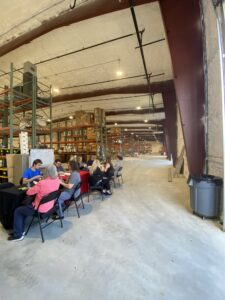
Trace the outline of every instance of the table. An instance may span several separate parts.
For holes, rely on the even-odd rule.
[[[0,221],[5,229],[8,230],[13,228],[14,210],[19,206],[20,206],[26,195],[26,190],[19,190],[16,186],[0,190]]]
[[[79,171],[82,183],[81,188],[81,194],[88,193],[89,185],[89,177],[90,175],[88,171],[81,171],[83,170]],[[59,175],[61,179],[65,180],[66,181],[67,181],[70,175],[67,173],[68,174],[60,175]]]

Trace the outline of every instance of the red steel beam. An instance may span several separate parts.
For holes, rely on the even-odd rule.
[[[6,44],[0,47],[0,57],[8,53],[13,50],[18,48],[23,45],[29,43],[33,40],[53,30],[79,22],[88,19],[103,15],[109,13],[128,8],[129,6],[128,0],[124,0],[120,1],[116,0],[97,0],[93,1],[89,1],[83,5],[81,5],[78,7],[47,21],[43,22],[40,26],[30,31],[25,33],[14,39],[10,41]],[[141,5],[153,2],[156,0],[139,0],[134,4]]]
[[[205,134],[202,119],[204,115],[204,79],[203,54],[201,17],[199,1],[195,0],[160,0],[161,9],[166,29],[171,56],[175,79],[174,78],[176,94],[179,106],[183,131],[188,164],[190,174],[197,175],[204,173],[205,159],[205,144],[204,140]]]

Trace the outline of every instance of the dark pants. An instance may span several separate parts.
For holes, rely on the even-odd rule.
[[[20,238],[25,230],[25,223],[27,216],[31,216],[33,215],[35,210],[34,209],[32,204],[28,204],[30,205],[22,206],[18,207],[15,211],[14,214],[14,225],[13,229],[14,237],[19,238]]]

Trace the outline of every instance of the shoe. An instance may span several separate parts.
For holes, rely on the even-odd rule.
[[[9,236],[13,236],[14,235],[13,232],[8,234]],[[25,230],[22,234],[22,236],[25,236],[25,232],[26,234]]]
[[[53,215],[52,218],[53,220],[57,220],[64,219],[64,216],[61,216],[61,217],[58,215]]]
[[[107,191],[103,194],[108,195],[112,195],[112,192],[111,191]]]
[[[19,241],[23,240],[25,236],[23,234],[21,237],[17,237],[11,236],[8,237],[8,241]]]

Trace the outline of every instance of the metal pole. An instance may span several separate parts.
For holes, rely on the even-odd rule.
[[[51,150],[53,147],[53,143],[52,145],[53,140],[53,136],[52,125],[52,86],[50,86],[50,106],[49,104],[50,108],[49,106],[50,110],[50,146]]]
[[[216,9],[217,21],[218,37],[219,41],[220,55],[221,75],[221,79],[222,101],[222,124],[223,144],[223,226],[222,230],[225,231],[225,215],[224,211],[225,205],[224,181],[225,177],[225,89],[224,91],[225,83],[225,37],[224,39],[225,31],[225,21],[223,7],[221,3]]]
[[[9,123],[8,125],[8,117],[9,113],[8,104],[8,86],[4,86],[5,91],[4,98],[4,107],[2,123],[2,127],[8,127]],[[6,135],[4,136],[3,137],[2,142],[4,146],[4,147],[8,148],[8,136]]]
[[[9,94],[10,110],[10,154],[13,154],[13,63],[11,63],[10,66],[10,89]]]
[[[32,75],[32,147],[33,149],[36,148],[36,111],[37,93],[37,80],[36,76]]]

